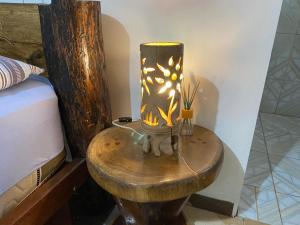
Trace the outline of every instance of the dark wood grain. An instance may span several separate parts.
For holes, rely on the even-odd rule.
[[[101,132],[94,138],[89,146],[87,154],[87,163],[88,169],[93,179],[103,188],[114,195],[122,216],[115,221],[113,225],[182,225],[186,224],[182,214],[182,210],[190,195],[210,185],[216,178],[220,170],[223,160],[223,144],[214,133],[202,127],[195,126],[194,131],[192,136],[181,136],[179,139],[179,149],[178,156],[164,155],[157,157],[151,154],[143,154],[142,148],[142,144],[138,142],[138,138],[131,134],[129,130],[114,127]],[[142,133],[140,121],[126,124]]]
[[[73,191],[74,187],[79,187],[88,177],[85,160],[76,158],[72,163],[66,163],[61,170],[40,187],[32,193],[14,209],[10,211],[7,215],[0,219],[0,225],[40,225],[44,224],[48,221],[50,223],[65,224],[69,223],[68,218],[69,211],[65,207]],[[0,3],[0,54],[12,58],[14,58],[46,69],[46,65],[42,43],[40,21],[38,6],[29,4],[8,4]],[[95,48],[97,52],[100,45],[99,69],[103,69],[103,62],[104,58],[102,50],[102,36],[97,34],[101,31],[101,27],[96,29],[96,33],[91,40],[91,42],[100,39],[100,44],[96,45],[89,45]],[[71,45],[77,45],[81,43],[73,41],[73,38],[80,37],[79,33],[84,35],[87,31],[83,30],[72,35],[68,32],[71,44],[65,43],[64,53],[74,54],[74,51],[67,52]],[[48,65],[58,60],[63,60],[63,55],[57,58],[49,57]],[[76,11],[73,6],[73,12],[78,13],[78,21],[87,11]],[[74,104],[76,108],[83,107],[70,97],[70,104]],[[99,76],[98,80],[91,76],[90,81],[102,82],[103,77]],[[82,90],[89,96],[89,92],[93,90],[93,85],[87,89]],[[67,18],[74,30],[75,20],[69,20],[72,15]],[[74,83],[70,83],[65,89],[66,93],[70,91],[69,87],[74,87]],[[92,121],[96,121],[96,114],[89,111],[84,112],[94,116]],[[100,11],[100,7],[96,6],[94,10],[94,14]],[[65,1],[62,10],[69,9]],[[61,77],[62,82],[67,82],[67,78]],[[61,34],[64,35],[64,28],[60,27]],[[66,67],[63,71],[75,71]],[[76,121],[81,116],[70,118]],[[102,94],[102,91],[94,93],[94,95]],[[60,19],[65,22],[64,18],[54,18],[58,20]],[[88,23],[87,18],[82,23]],[[49,39],[53,38],[49,32]],[[71,61],[75,64],[81,62]],[[98,14],[95,18],[98,19],[100,15]],[[93,64],[99,59],[94,59]],[[85,69],[82,65],[79,69]],[[55,68],[52,68],[52,72],[55,72]],[[102,126],[96,123],[101,129]],[[77,26],[79,30],[82,26]],[[97,71],[95,75],[100,75]],[[69,61],[64,60],[65,64]],[[90,29],[89,25],[86,29]],[[87,39],[91,37],[87,35]],[[82,40],[87,40],[83,37]],[[98,103],[95,100],[94,104]],[[89,107],[84,108],[89,110]],[[79,110],[78,114],[82,113]],[[102,118],[101,121],[106,120]],[[79,45],[77,49],[80,49]],[[86,119],[86,117],[81,118]]]
[[[193,205],[191,206],[198,208],[224,215],[228,216],[232,216],[233,209],[234,205],[232,202],[216,199],[209,197],[197,194],[193,194],[190,198],[189,202]]]
[[[223,145],[216,135],[212,132],[196,125],[194,131],[194,136],[184,136],[179,138],[179,157],[166,155],[161,155],[161,157],[156,157],[151,154],[143,154],[142,149],[142,145],[137,144],[130,131],[116,127],[107,129],[98,134],[92,141],[89,147],[87,155],[87,163],[89,171],[94,180],[107,191],[118,197],[133,201],[142,202],[168,201],[185,197],[206,187],[212,183],[218,174],[222,164],[223,158]],[[136,122],[129,125],[142,132],[139,122]]]
[[[186,225],[185,219],[182,213],[182,210],[189,197],[184,197],[186,198],[179,199],[172,201],[163,202],[147,203],[139,203],[130,201],[123,199],[116,198],[116,202],[120,210],[122,216],[118,217],[112,225]]]
[[[66,131],[66,135],[74,155],[79,152],[84,157],[90,140],[101,130],[111,125],[111,114],[110,103],[104,67],[104,55],[101,22],[101,13],[100,2],[67,0],[54,0],[51,5],[39,6],[43,44],[47,65],[50,80],[54,86],[59,99],[59,103],[60,111]]]
[[[71,213],[70,209],[69,204],[66,204],[65,206],[60,209],[50,218],[45,225],[72,225],[72,220]]]
[[[19,205],[0,220],[0,225],[43,225],[54,215],[63,207],[66,205],[72,193],[73,189],[80,186],[87,179],[88,175],[86,164],[84,159],[76,159],[70,163],[66,163],[60,171],[32,193]]]

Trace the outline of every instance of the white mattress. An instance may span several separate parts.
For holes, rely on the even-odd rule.
[[[59,154],[64,147],[63,138],[57,100],[54,90],[46,78],[39,77],[35,76],[30,78],[23,82],[13,87],[0,92],[0,195],[8,189],[16,184],[20,180],[40,167]]]

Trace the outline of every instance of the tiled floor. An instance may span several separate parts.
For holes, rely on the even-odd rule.
[[[188,225],[264,225],[266,224],[255,221],[247,219],[238,218],[238,217],[234,218],[221,215],[211,212],[203,210],[189,206],[185,206],[184,210],[184,214],[187,224]],[[113,220],[119,215],[119,211],[115,208],[109,217],[103,225],[111,225]]]
[[[271,114],[261,113],[258,118],[246,173],[239,208],[239,216],[256,220],[273,225],[300,225],[300,118],[282,116]]]
[[[296,116],[300,115],[300,40],[300,0],[283,0],[280,16],[270,62],[265,86],[261,104],[260,107],[261,112],[281,114],[281,115]]]

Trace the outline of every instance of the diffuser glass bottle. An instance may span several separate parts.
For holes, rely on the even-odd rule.
[[[181,111],[182,122],[181,127],[181,135],[193,135],[193,123],[192,125],[193,113],[192,104],[194,100],[196,94],[200,84],[200,82],[197,82],[192,91],[191,93],[190,90],[190,85],[189,83],[187,87],[183,83],[182,87],[183,107],[183,108]]]

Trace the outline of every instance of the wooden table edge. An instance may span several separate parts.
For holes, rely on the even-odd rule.
[[[173,181],[168,181],[151,185],[137,185],[129,183],[124,184],[120,184],[120,181],[114,178],[109,176],[91,163],[87,157],[86,161],[88,170],[90,174],[97,183],[104,189],[117,197],[132,201],[143,203],[148,202],[168,201],[173,200],[184,197],[201,190],[213,183],[215,179],[218,175],[221,169],[222,164],[224,159],[224,149],[223,144],[219,158],[214,165],[202,173],[195,176],[184,179]],[[182,191],[176,191],[174,194],[174,184],[180,182],[181,182],[181,186],[186,186],[190,188],[182,188]],[[145,192],[145,189],[147,189],[147,195],[142,195],[139,193]],[[164,191],[164,195],[160,195],[162,191]],[[218,138],[221,143],[220,139]],[[191,187],[189,185],[193,186]]]

